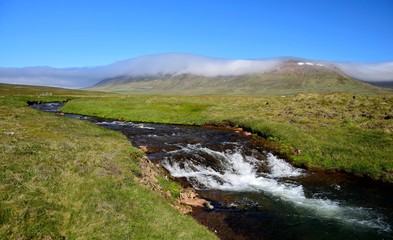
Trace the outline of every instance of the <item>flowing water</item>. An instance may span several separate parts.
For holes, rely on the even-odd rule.
[[[393,239],[393,184],[379,183],[345,174],[318,172],[310,172],[293,166],[264,149],[259,139],[243,135],[230,129],[127,122],[108,120],[71,114],[67,116],[84,119],[106,128],[122,132],[136,146],[147,146],[149,159],[160,163],[175,178],[185,179],[196,189],[201,196],[211,201],[214,209],[194,209],[192,216],[213,231],[222,239]],[[57,112],[62,104],[58,102],[31,106],[44,111]]]

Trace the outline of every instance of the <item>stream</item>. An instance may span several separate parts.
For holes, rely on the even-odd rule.
[[[313,172],[291,166],[290,164],[265,150],[257,137],[252,137],[224,128],[184,126],[176,125],[126,122],[69,114],[65,116],[89,121],[106,128],[122,132],[135,147],[146,146],[148,150],[147,156],[152,161],[160,164],[174,177],[187,182],[195,188],[200,196],[210,201],[214,209],[195,208],[191,214],[195,219],[215,233],[222,239],[393,239],[393,185],[369,180],[342,173]],[[63,103],[32,104],[31,107],[48,112],[59,112]]]

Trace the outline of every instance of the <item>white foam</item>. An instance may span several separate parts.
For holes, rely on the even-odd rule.
[[[296,168],[291,165],[282,159],[277,158],[277,157],[270,153],[269,152],[267,157],[268,165],[269,169],[270,167],[271,172],[268,176],[276,178],[289,177],[297,177],[303,175],[304,170],[297,168]]]
[[[209,166],[209,162],[201,162],[201,157],[198,157],[198,162],[191,159],[186,159],[180,163],[167,158],[163,162],[163,166],[175,177],[186,177],[193,185],[196,189],[215,189],[227,191],[237,191],[262,192],[273,197],[292,204],[295,208],[301,208],[310,212],[311,215],[316,215],[322,218],[335,219],[344,223],[369,227],[384,231],[390,231],[390,226],[379,219],[378,215],[362,208],[341,206],[339,202],[327,199],[313,198],[306,198],[303,186],[299,185],[279,182],[276,178],[280,178],[286,176],[300,176],[302,171],[293,167],[287,163],[271,154],[268,155],[268,164],[271,169],[271,174],[265,175],[258,174],[256,170],[260,161],[251,156],[247,156],[238,151],[219,152],[196,145],[189,145],[186,147],[172,152],[172,154],[179,153],[189,153],[200,156],[207,154],[213,157],[220,162],[220,170],[218,171]]]
[[[131,122],[115,121],[110,122],[104,121],[102,122],[97,122],[94,124],[101,125],[112,125],[127,126],[131,126],[135,124]]]
[[[136,127],[143,129],[147,129],[154,130],[155,128],[147,126],[146,126],[143,124],[135,124]]]

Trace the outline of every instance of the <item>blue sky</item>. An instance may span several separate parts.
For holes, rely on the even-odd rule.
[[[215,0],[177,1],[171,0],[159,1],[81,0],[0,0],[0,67],[43,66],[66,67],[99,66],[126,59],[148,54],[182,52],[234,59],[256,59],[283,56],[292,56],[323,60],[340,61],[371,62],[393,61],[393,0],[355,0],[273,1],[254,0],[224,1]]]

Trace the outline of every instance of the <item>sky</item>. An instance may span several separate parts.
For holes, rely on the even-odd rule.
[[[231,59],[261,59],[273,57],[290,56],[329,61],[354,62],[380,62],[393,61],[393,0],[299,0],[295,1],[233,0],[188,0],[142,1],[98,0],[0,0],[0,67],[50,66],[59,68],[107,65],[117,61],[145,55],[161,53],[187,53]]]

